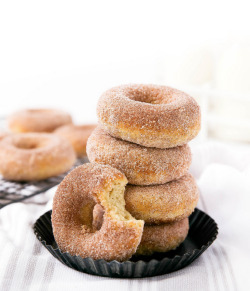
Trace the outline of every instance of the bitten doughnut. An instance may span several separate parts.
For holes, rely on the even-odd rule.
[[[188,217],[184,219],[176,222],[166,224],[156,225],[145,225],[142,237],[141,242],[137,250],[136,255],[150,255],[155,252],[165,252],[176,249],[185,239],[187,236],[189,228],[189,222]]]
[[[193,211],[198,202],[199,195],[196,183],[192,175],[189,173],[177,180],[172,181],[162,185],[144,186],[126,185],[125,195],[126,209],[137,219],[142,219],[148,224],[157,224],[170,222],[180,220],[189,216]]]
[[[72,125],[67,125],[60,127],[53,132],[60,136],[67,139],[72,145],[78,157],[82,157],[86,156],[86,147],[87,141],[92,131],[95,129],[96,125],[92,124],[87,125],[76,125],[70,124]]]
[[[172,180],[177,179],[186,174],[191,163],[191,152],[189,146],[185,145],[173,148],[166,149],[148,148],[132,143],[119,139],[117,139],[111,136],[98,126],[92,133],[88,140],[87,147],[87,152],[90,162],[96,162],[102,164],[107,164],[118,169],[125,174],[130,184],[140,185],[163,184]]]
[[[155,252],[165,252],[176,249],[185,239],[188,233],[189,227],[189,221],[187,217],[182,220],[159,225],[144,225],[144,227],[141,241],[136,252],[136,255],[150,255]],[[97,203],[94,209],[93,222],[97,229],[100,228],[103,222],[103,218],[104,212],[103,208]]]
[[[71,124],[72,120],[71,116],[67,113],[60,110],[48,109],[26,109],[28,110],[23,110],[13,113],[8,119],[8,125],[10,130],[15,133],[32,132],[52,132],[60,126],[67,124]]]
[[[114,260],[123,261],[129,259],[136,251],[141,239],[144,223],[143,221],[134,219],[125,209],[124,190],[127,180],[125,176],[119,171],[109,166],[88,163],[78,167],[69,173],[61,183],[57,190],[53,200],[52,221],[53,231],[55,239],[61,251],[68,252],[72,255],[78,255],[84,258],[89,257],[96,259],[104,259],[108,261]],[[93,210],[96,204],[100,204],[104,208],[103,223],[98,231],[93,225]]]
[[[112,136],[148,147],[165,148],[169,148],[179,146],[185,144],[196,136],[200,129],[200,109],[197,103],[193,98],[181,91],[166,86],[150,85],[125,85],[113,88],[105,92],[99,99],[97,109],[97,114],[99,121]]]
[[[64,173],[72,167],[76,159],[74,151],[71,145],[65,140],[53,134],[37,133],[21,133],[9,135],[0,141],[0,172],[5,179],[17,181],[22,181],[41,180]]]

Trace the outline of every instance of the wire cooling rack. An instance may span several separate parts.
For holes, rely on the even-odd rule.
[[[31,197],[42,193],[48,190],[61,182],[68,172],[64,173],[64,174],[50,178],[45,180],[32,182],[17,182],[5,180],[0,174],[0,209],[7,205],[27,199]],[[71,170],[77,166],[87,162],[87,158],[83,159],[79,159]]]

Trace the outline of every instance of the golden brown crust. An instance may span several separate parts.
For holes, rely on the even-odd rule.
[[[70,115],[64,111],[51,109],[27,109],[23,110],[13,113],[8,119],[8,125],[10,130],[15,133],[34,132],[53,132],[57,128],[63,125],[72,123],[72,119]]]
[[[146,225],[144,227],[142,238],[139,246],[136,253],[138,255],[150,255],[155,252],[165,252],[176,249],[185,239],[187,236],[189,228],[189,224],[188,217],[184,219],[176,222],[166,224],[150,226]]]
[[[108,132],[113,136],[148,147],[167,148],[178,146],[185,144],[196,136],[200,129],[200,108],[194,99],[188,95],[178,90],[166,86],[150,85],[141,85],[125,85],[113,88],[105,92],[99,99],[97,109],[97,114],[99,121]]]
[[[189,173],[179,179],[162,185],[146,186],[141,186],[127,185],[125,192],[126,209],[137,219],[142,219],[148,224],[157,224],[170,222],[180,220],[189,216],[193,211],[198,202],[199,195],[196,183],[192,175]]]
[[[140,242],[142,234],[144,222],[135,220],[125,209],[125,203],[123,195],[124,188],[127,182],[126,177],[119,171],[111,167],[93,163],[91,164],[85,164],[71,171],[60,184],[53,199],[52,223],[55,239],[60,249],[64,252],[68,252],[72,255],[79,255],[84,258],[91,257],[94,259],[116,260],[121,261],[129,259],[135,252]],[[100,204],[103,208],[105,212],[101,228],[98,230],[92,226],[92,215],[95,204]],[[121,190],[116,196],[118,200],[115,199],[112,193],[119,186]]]
[[[116,138],[112,137],[99,126],[92,132],[92,133],[88,140],[87,147],[87,152],[90,162],[94,162],[102,164],[107,164],[118,169],[125,174],[130,184],[139,185],[163,184],[175,179],[177,179],[186,174],[191,163],[191,152],[188,145],[168,149],[148,148]]]
[[[53,134],[37,133],[21,133],[19,134],[13,134],[3,138],[0,142],[0,171],[4,178],[9,180],[22,181],[40,180],[55,176],[65,172],[70,169],[75,162],[76,159],[74,151],[71,145],[65,140]]]
[[[54,133],[62,137],[67,139],[72,145],[77,155],[77,157],[82,157],[86,156],[86,147],[87,141],[92,132],[96,127],[97,125],[95,124],[77,125],[69,124],[71,125],[67,125],[57,128]]]

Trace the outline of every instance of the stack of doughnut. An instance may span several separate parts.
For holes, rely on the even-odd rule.
[[[191,162],[191,151],[187,143],[197,135],[200,129],[200,108],[194,99],[183,92],[166,86],[150,85],[124,85],[107,90],[98,101],[97,112],[99,125],[92,133],[87,142],[87,154],[91,163],[110,166],[119,170],[125,175],[128,181],[124,195],[127,211],[135,218],[145,222],[142,238],[136,251],[137,255],[150,255],[155,252],[165,252],[177,248],[185,239],[188,233],[189,225],[188,218],[193,211],[197,204],[199,195],[196,183],[192,175],[188,172]]]
[[[16,112],[9,116],[8,121],[9,133],[5,132],[0,132],[0,173],[6,179],[16,181],[28,181],[41,180],[64,173],[70,169],[75,163],[77,157],[84,157],[86,154],[86,147],[87,139],[96,125],[87,125],[79,126],[72,124],[72,119],[69,114],[60,110],[50,109],[27,109]]]

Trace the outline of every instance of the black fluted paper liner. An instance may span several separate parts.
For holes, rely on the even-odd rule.
[[[138,278],[156,276],[173,272],[185,267],[191,263],[203,253],[213,242],[216,238],[218,233],[218,228],[215,221],[201,210],[195,209],[195,210],[189,219],[190,229],[186,240],[175,250],[164,253],[156,253],[150,256],[134,256],[128,261],[122,262],[122,263],[115,261],[108,262],[102,259],[98,260],[94,260],[91,258],[86,258],[84,259],[79,256],[73,256],[68,253],[62,253],[59,249],[55,241],[53,234],[51,220],[51,215],[52,211],[48,211],[37,220],[34,226],[34,231],[39,241],[47,248],[50,253],[65,265],[78,271],[94,275],[109,277],[130,278]]]

